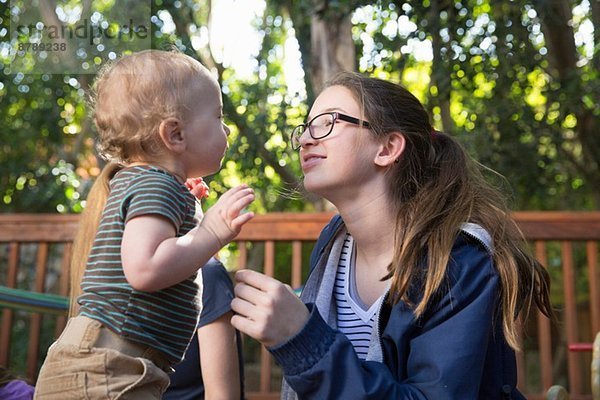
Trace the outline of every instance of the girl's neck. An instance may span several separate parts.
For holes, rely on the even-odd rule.
[[[350,201],[338,206],[338,210],[344,221],[348,230],[354,238],[359,257],[369,260],[369,264],[382,264],[384,268],[389,264],[393,255],[394,240],[396,225],[396,216],[390,204],[387,194],[383,192],[378,195],[373,196],[373,193],[369,193],[363,196],[359,196]]]
[[[367,201],[362,201],[358,198],[355,205],[340,208],[340,213],[346,224],[347,229],[354,238],[356,254],[354,260],[354,272],[358,294],[364,303],[370,305],[384,293],[389,282],[382,280],[388,273],[394,254],[394,243],[395,217],[390,209],[387,196],[370,196]]]

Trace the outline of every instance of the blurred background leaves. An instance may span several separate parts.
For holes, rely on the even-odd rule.
[[[401,82],[425,103],[437,128],[459,137],[475,158],[502,174],[507,181],[498,181],[513,198],[513,208],[523,210],[575,210],[596,209],[600,203],[600,141],[599,130],[600,76],[599,6],[597,1],[513,1],[483,0],[403,2],[381,0],[377,2],[318,0],[309,1],[267,0],[257,13],[253,26],[261,42],[253,64],[253,74],[243,77],[210,47],[211,25],[228,23],[211,18],[213,1],[151,0],[152,49],[176,48],[200,60],[215,72],[223,87],[226,121],[232,129],[230,152],[220,173],[208,179],[213,190],[209,203],[227,187],[243,181],[254,187],[258,195],[255,211],[307,211],[327,208],[323,202],[298,191],[301,180],[298,158],[286,141],[289,128],[303,121],[309,106],[325,81],[339,70],[347,69]],[[9,73],[8,49],[20,40],[10,35],[11,2],[0,0],[0,59],[0,203],[1,212],[80,212],[92,180],[103,166],[94,148],[94,130],[87,101],[94,74]],[[109,14],[119,3],[96,0],[74,1],[47,0],[52,11],[77,5]],[[300,53],[300,73],[293,76],[288,63],[290,42]],[[235,36],[238,29],[231,23],[229,34]]]

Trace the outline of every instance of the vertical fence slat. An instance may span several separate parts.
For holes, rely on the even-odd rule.
[[[273,278],[274,274],[274,270],[275,248],[275,242],[272,240],[266,240],[265,243],[265,251],[264,270],[264,274]]]
[[[302,241],[292,241],[292,262],[291,285],[293,289],[297,288],[301,286],[302,282],[301,283],[302,277],[301,278],[302,270]]]
[[[72,245],[71,243],[65,243],[63,247],[63,252],[61,264],[59,291],[60,295],[69,297],[70,274],[70,264]],[[63,330],[66,324],[66,316],[62,315],[57,317],[55,331],[55,338],[57,338]]]
[[[30,321],[29,340],[29,344],[27,358],[27,377],[34,380],[37,375],[37,364],[39,356],[41,323],[42,319],[42,314],[38,313],[32,313]],[[36,263],[36,274],[35,278],[34,291],[40,293],[44,293],[47,269],[48,251],[48,243],[44,242],[39,244]]]
[[[260,385],[260,391],[264,393],[270,392],[271,380],[271,356],[264,346],[261,346],[261,362]],[[264,274],[272,277],[274,274],[275,246],[274,241],[268,239],[265,243],[264,270]]]
[[[10,349],[11,335],[13,316],[13,311],[8,308],[3,309],[2,322],[2,326],[0,332],[0,364],[8,367]],[[8,288],[15,288],[16,286],[17,271],[19,260],[19,254],[20,248],[19,244],[15,242],[11,242],[9,245],[8,274],[6,283]]]
[[[246,269],[247,267],[247,258],[248,254],[247,250],[246,241],[237,241],[239,254],[237,260],[238,265],[237,266],[238,270]],[[240,337],[243,344],[245,342],[246,338],[245,334],[241,333]]]
[[[565,324],[567,344],[578,342],[577,314],[576,305],[575,282],[575,269],[573,259],[573,252],[572,243],[567,241],[561,241],[563,272],[563,284],[565,299]],[[582,390],[582,386],[581,373],[578,361],[578,355],[567,350],[569,387],[570,394],[580,394]]]
[[[540,377],[543,391],[548,390],[552,385],[553,380],[552,371],[552,358],[551,331],[550,320],[540,312],[538,310],[537,317],[538,337],[539,339],[538,346],[540,357],[540,364],[541,372]],[[535,241],[535,252],[537,260],[547,269],[547,260],[545,244],[543,241]]]
[[[248,268],[247,267],[247,252],[246,241],[238,241],[238,248],[239,252],[238,261],[238,268],[239,270]]]
[[[589,271],[590,293],[590,310],[591,314],[592,338],[594,338],[597,332],[600,332],[600,270],[598,267],[598,249],[596,241],[588,241],[586,244],[586,249]]]

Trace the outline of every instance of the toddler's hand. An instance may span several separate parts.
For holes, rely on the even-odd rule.
[[[185,185],[190,192],[198,199],[201,200],[204,198],[208,197],[209,193],[209,189],[207,185],[200,176],[199,178],[190,178],[186,180]]]
[[[219,198],[217,202],[206,212],[198,228],[206,230],[214,236],[222,248],[238,235],[243,225],[253,218],[254,214],[250,212],[242,213],[242,210],[248,206],[254,199],[254,191],[246,185],[241,185],[229,190]]]

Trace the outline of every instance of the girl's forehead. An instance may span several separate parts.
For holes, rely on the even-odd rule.
[[[343,86],[331,86],[322,91],[315,101],[313,105],[311,114],[315,114],[324,111],[337,110],[355,114],[360,112],[360,106],[353,93],[347,88]]]

